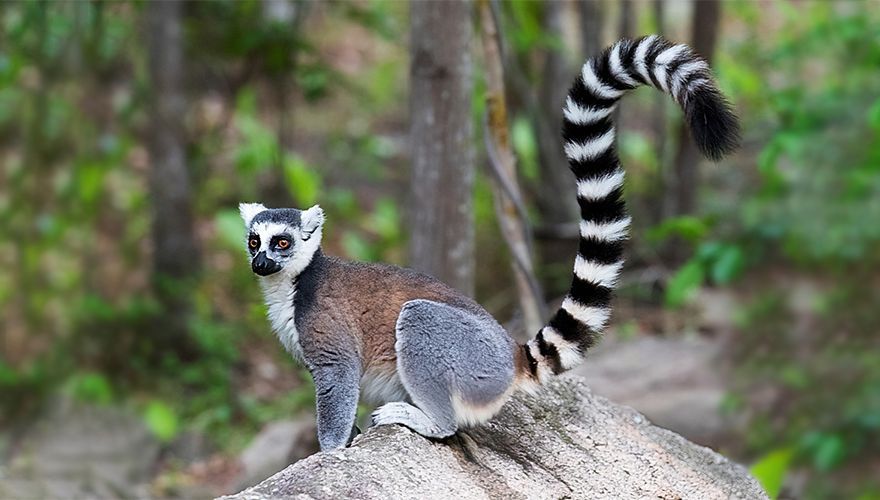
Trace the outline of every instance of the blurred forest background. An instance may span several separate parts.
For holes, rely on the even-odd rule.
[[[199,2],[0,2],[0,472],[0,493],[52,492],[52,483],[100,496],[206,496],[240,488],[253,438],[269,424],[310,421],[314,397],[309,376],[292,362],[271,333],[258,287],[246,261],[238,201],[304,208],[319,202],[327,214],[324,249],[333,255],[425,268],[473,295],[521,337],[567,290],[576,243],[574,183],[564,163],[558,131],[564,93],[585,57],[619,38],[657,32],[692,45],[709,60],[743,121],[744,141],[739,153],[715,166],[698,158],[672,101],[651,89],[638,90],[621,104],[619,141],[634,226],[613,321],[604,345],[585,363],[598,393],[604,376],[612,397],[651,414],[651,401],[682,401],[671,427],[748,465],[775,497],[880,499],[880,76],[880,5],[875,1],[585,1],[434,4],[429,2],[272,0]],[[704,404],[723,424],[707,431],[694,404]],[[642,396],[614,397],[615,388],[641,383]],[[704,365],[682,375],[667,370],[706,357]],[[706,381],[717,396],[695,401]],[[677,396],[663,387],[678,375]]]

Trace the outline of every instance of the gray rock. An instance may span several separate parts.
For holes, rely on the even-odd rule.
[[[441,442],[430,441],[400,426],[374,427],[356,439],[350,448],[319,453],[298,462],[261,483],[227,499],[252,500],[275,498],[319,499],[330,498],[381,499],[425,499],[440,498],[479,499],[554,498],[673,499],[768,498],[747,470],[710,450],[691,443],[669,431],[651,425],[643,415],[592,394],[581,379],[565,377],[552,382],[538,395],[517,394],[490,423]]]
[[[207,459],[211,454],[215,452],[215,448],[210,442],[207,436],[203,433],[192,431],[184,431],[179,434],[167,447],[162,457],[167,460],[176,461],[188,464]]]
[[[718,448],[731,443],[735,438],[736,423],[721,413],[720,408],[726,393],[725,380],[720,360],[721,342],[692,337],[674,338],[641,337],[633,340],[602,343],[574,373],[584,377],[594,392],[643,413],[657,425],[674,431],[699,444]]]
[[[160,448],[158,441],[151,435],[140,418],[115,408],[63,404],[50,415],[33,426],[22,439],[22,445],[5,470],[0,473],[0,498],[143,498],[149,496],[148,484],[153,475]]]
[[[239,489],[255,485],[264,478],[277,472],[300,459],[315,453],[318,449],[315,424],[313,415],[296,420],[287,420],[268,423],[242,453],[239,459],[242,465],[242,473],[237,482]]]

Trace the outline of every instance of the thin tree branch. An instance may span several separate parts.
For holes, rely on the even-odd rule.
[[[496,200],[495,205],[501,231],[513,258],[513,269],[520,303],[527,332],[535,332],[542,327],[545,307],[537,280],[534,275],[528,221],[519,191],[516,175],[515,159],[510,142],[504,88],[502,55],[498,34],[497,23],[489,0],[481,0],[478,5],[483,45],[487,88],[486,103],[487,107],[485,124],[487,149],[493,174],[493,184]]]

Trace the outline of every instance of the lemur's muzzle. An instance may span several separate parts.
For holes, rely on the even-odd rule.
[[[252,271],[261,276],[267,276],[272,274],[281,270],[281,265],[275,261],[267,257],[265,251],[260,251],[254,258],[252,262]]]

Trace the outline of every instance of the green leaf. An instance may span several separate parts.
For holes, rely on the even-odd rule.
[[[695,253],[695,258],[707,265],[717,259],[724,249],[724,245],[717,241],[708,241],[700,244]]]
[[[320,193],[321,179],[318,173],[312,168],[300,157],[293,154],[285,155],[283,170],[286,185],[289,191],[300,205],[305,208],[317,202],[319,191]]]
[[[659,154],[654,144],[645,134],[634,132],[628,132],[620,134],[619,146],[621,154],[627,164],[631,161],[649,167],[652,171],[656,171],[659,167]]]
[[[97,373],[84,373],[75,376],[69,380],[67,386],[70,393],[76,400],[96,404],[109,404],[113,398],[113,391],[110,383],[104,375]]]
[[[809,374],[800,366],[786,366],[781,369],[780,374],[780,378],[783,383],[791,387],[801,389],[806,389],[810,384]]]
[[[163,442],[169,442],[177,435],[179,424],[178,417],[171,407],[161,401],[153,400],[147,407],[144,414],[144,420],[147,426],[156,437]]]
[[[871,127],[876,130],[880,130],[880,100],[878,100],[868,109],[868,122]]]
[[[377,201],[373,212],[368,219],[370,229],[383,238],[388,239],[395,239],[399,237],[401,225],[397,204],[391,198],[383,198]]]
[[[792,449],[784,448],[772,451],[761,458],[751,467],[750,471],[755,478],[759,481],[771,498],[777,498],[780,492],[791,463],[794,454]]]
[[[221,210],[215,217],[214,223],[218,237],[223,244],[227,245],[231,248],[245,250],[246,229],[240,215],[237,210]]]
[[[702,264],[696,260],[691,260],[678,270],[669,282],[666,291],[666,304],[672,307],[679,307],[685,304],[687,301],[704,281],[705,273]]]
[[[511,128],[511,142],[518,158],[522,174],[526,179],[534,180],[538,178],[538,147],[532,127],[528,120],[518,116],[513,122]]]
[[[709,229],[707,222],[698,217],[690,216],[682,216],[665,220],[659,225],[649,231],[648,238],[655,242],[662,242],[673,236],[679,236],[688,241],[695,242],[700,240],[705,237]]]
[[[745,266],[745,258],[742,250],[738,247],[730,245],[724,245],[714,260],[710,268],[710,275],[712,282],[721,285],[730,283],[732,281],[742,273]]]
[[[847,453],[846,446],[842,437],[836,434],[824,434],[815,448],[813,457],[815,466],[822,471],[829,471],[835,467],[843,461]]]
[[[367,240],[360,235],[354,232],[348,231],[342,235],[342,239],[341,242],[346,255],[354,260],[369,261],[375,260],[375,254],[371,246]]]

